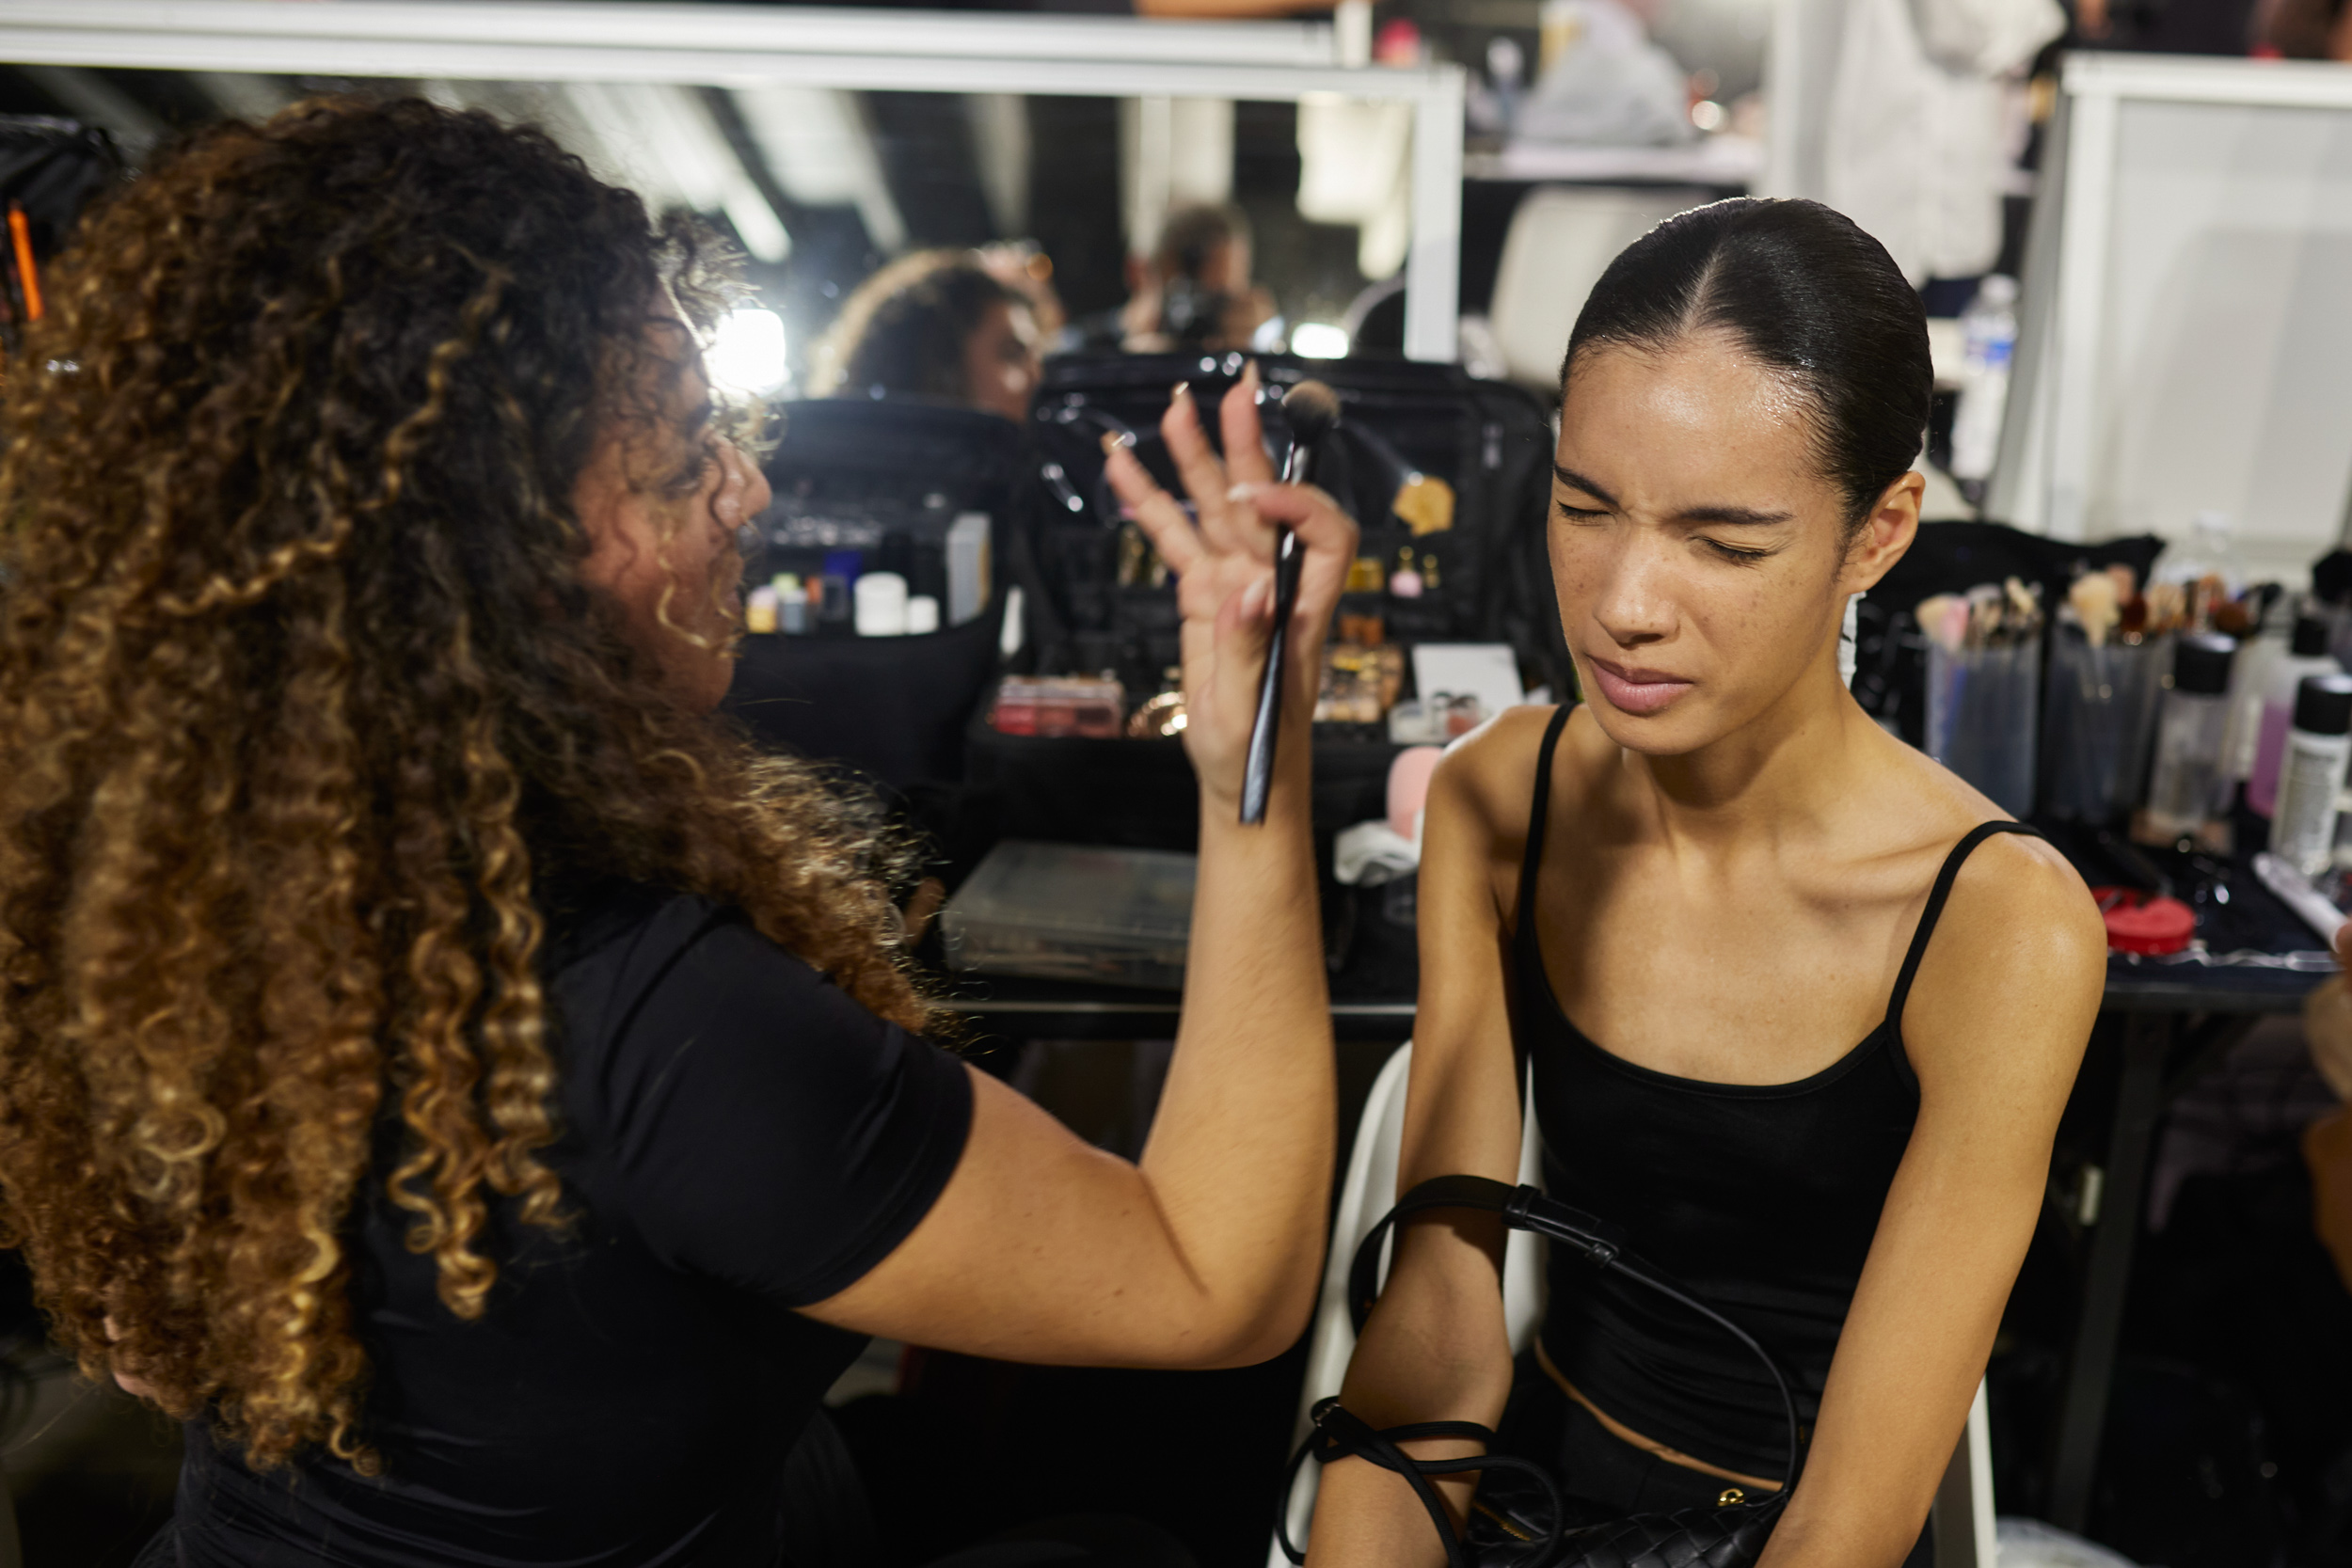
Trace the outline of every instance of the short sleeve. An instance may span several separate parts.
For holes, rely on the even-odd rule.
[[[612,1198],[661,1262],[739,1285],[789,1307],[823,1300],[854,1283],[900,1243],[930,1210],[961,1159],[973,1113],[970,1080],[961,1060],[870,1013],[803,961],[760,935],[743,917],[693,899],[676,899],[654,915],[641,939],[599,956],[609,974],[587,993],[626,1015],[607,1019],[588,1070],[589,1112],[612,1162]],[[641,983],[613,984],[615,967]]]

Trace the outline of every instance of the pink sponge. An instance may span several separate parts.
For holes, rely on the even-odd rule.
[[[1422,811],[1428,793],[1432,772],[1444,752],[1438,746],[1429,745],[1406,749],[1393,760],[1387,783],[1387,815],[1390,827],[1401,837],[1415,838],[1416,818]]]

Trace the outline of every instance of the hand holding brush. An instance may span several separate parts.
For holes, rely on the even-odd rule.
[[[1246,764],[1239,819],[1247,825],[1263,821],[1271,782],[1280,718],[1279,695],[1288,641],[1288,627],[1295,608],[1301,561],[1295,535],[1286,524],[1277,524],[1275,552],[1276,567],[1274,621]],[[1292,439],[1283,475],[1285,484],[1311,485],[1320,443],[1337,427],[1341,413],[1337,398],[1324,383],[1309,380],[1296,383],[1281,401]]]
[[[1178,386],[1160,428],[1199,521],[1158,486],[1119,436],[1106,438],[1106,475],[1178,581],[1187,721],[1184,741],[1200,777],[1205,811],[1233,811],[1227,822],[1265,820],[1279,776],[1291,773],[1292,760],[1278,764],[1276,737],[1286,721],[1302,736],[1311,717],[1322,640],[1356,548],[1356,528],[1323,493],[1303,483],[1279,483],[1266,454],[1259,417],[1260,387],[1253,365],[1224,399],[1219,412],[1224,459],[1211,447],[1188,387]],[[1311,414],[1312,394],[1291,420],[1294,437]],[[1303,768],[1304,747],[1287,754]],[[1310,443],[1294,439],[1295,459]]]

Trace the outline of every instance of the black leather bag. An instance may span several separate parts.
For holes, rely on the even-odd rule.
[[[1348,1292],[1351,1316],[1359,1336],[1377,1296],[1382,1246],[1398,1220],[1434,1209],[1466,1209],[1500,1214],[1507,1227],[1537,1233],[1703,1317],[1745,1345],[1767,1369],[1780,1393],[1788,1432],[1788,1457],[1780,1492],[1753,1502],[1735,1485],[1715,1508],[1608,1518],[1585,1513],[1541,1466],[1525,1459],[1490,1453],[1449,1460],[1416,1460],[1397,1446],[1412,1439],[1449,1437],[1493,1444],[1493,1430],[1471,1422],[1426,1422],[1375,1432],[1329,1397],[1313,1407],[1314,1431],[1285,1472],[1285,1499],[1304,1462],[1359,1457],[1403,1476],[1422,1501],[1446,1546],[1449,1568],[1748,1568],[1758,1560],[1797,1479],[1802,1451],[1793,1397],[1780,1367],[1748,1333],[1649,1268],[1627,1259],[1618,1227],[1547,1197],[1536,1188],[1454,1175],[1417,1184],[1366,1236],[1352,1262]],[[1430,1477],[1468,1473],[1480,1476],[1466,1539],[1457,1537]],[[1293,1563],[1306,1560],[1278,1514],[1278,1540]]]

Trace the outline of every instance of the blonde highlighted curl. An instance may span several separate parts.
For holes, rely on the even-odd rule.
[[[564,1196],[548,1165],[557,1054],[541,975],[548,914],[572,894],[620,877],[731,903],[876,1012],[917,1028],[932,1021],[900,964],[878,835],[806,767],[765,757],[664,699],[655,659],[628,643],[618,607],[580,580],[589,546],[570,496],[595,444],[626,420],[659,418],[626,390],[646,384],[646,319],[666,290],[702,322],[713,299],[707,258],[538,134],[422,103],[323,100],[197,134],[87,222],[0,405],[0,1220],[27,1255],[56,1331],[92,1375],[133,1374],[176,1417],[203,1411],[262,1467],[314,1445],[372,1469],[362,1414],[368,1366],[350,1306],[356,1197],[385,1180],[452,1313],[479,1318],[498,1271],[479,1243],[500,1202],[527,1225],[561,1226]]]

